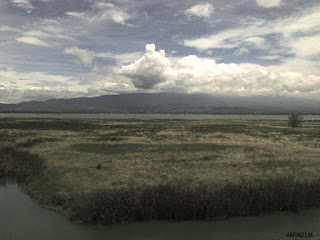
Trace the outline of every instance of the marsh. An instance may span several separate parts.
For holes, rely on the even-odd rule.
[[[238,216],[247,216],[283,210],[290,211],[300,211],[307,208],[320,206],[319,172],[320,121],[305,121],[301,127],[291,129],[285,121],[253,120],[76,120],[42,119],[1,119],[0,141],[2,146],[1,161],[6,161],[6,167],[1,169],[3,174],[13,172],[20,168],[10,166],[8,159],[16,159],[11,163],[18,164],[17,156],[29,156],[31,162],[36,158],[37,174],[32,172],[21,182],[21,188],[42,206],[53,209],[73,221],[107,225],[136,221],[157,220],[207,220],[222,219]]]

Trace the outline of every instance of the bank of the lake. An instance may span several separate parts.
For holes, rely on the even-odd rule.
[[[163,220],[219,220],[237,216],[250,216],[279,211],[299,211],[320,205],[319,156],[320,122],[305,122],[302,127],[293,129],[288,127],[285,121],[252,121],[244,120],[214,121],[204,120],[198,121],[182,120],[65,120],[43,119],[1,119],[0,124],[0,140],[2,147],[0,157],[2,174],[13,177],[22,175],[21,188],[41,205],[50,208],[75,221],[107,225],[138,221]],[[33,166],[41,166],[35,173]]]
[[[320,222],[320,209],[312,209],[297,213],[288,213],[284,212],[272,214],[264,214],[260,216],[241,218],[236,217],[228,220],[220,221],[212,221],[206,222],[202,221],[168,222],[162,222],[134,223],[109,227],[105,227],[81,224],[74,224],[61,216],[54,212],[40,207],[33,202],[30,197],[20,191],[16,183],[12,182],[1,182],[0,187],[0,240],[67,240],[71,239],[84,240],[120,239],[121,240],[143,239],[150,240],[162,239],[173,240],[189,240],[193,239],[210,240],[214,239],[225,240],[231,240],[235,239],[240,240],[265,240],[276,239],[280,240],[293,239],[301,239],[299,238],[290,238],[286,237],[287,234],[296,233],[311,233],[314,239],[320,238],[320,231],[318,223]]]

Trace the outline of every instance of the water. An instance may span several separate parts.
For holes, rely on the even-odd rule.
[[[173,119],[180,120],[178,119],[193,120],[254,120],[288,120],[288,115],[233,115],[229,114],[223,115],[199,114],[74,114],[70,113],[62,114],[48,113],[50,114],[40,113],[0,113],[0,118],[43,118],[66,119]],[[304,115],[304,120],[320,120],[320,115]]]
[[[267,240],[302,239],[285,237],[287,232],[304,232],[313,234],[313,238],[302,238],[305,239],[320,239],[320,209],[308,210],[298,214],[279,213],[254,217],[240,218],[234,218],[229,220],[205,222],[201,221],[174,223],[176,222],[164,222],[134,223],[121,226],[105,227],[101,227],[86,225],[74,224],[52,211],[40,207],[36,204],[26,195],[20,192],[16,183],[3,183],[0,186],[0,240],[68,240],[72,239],[79,240],[106,240],[121,239],[128,240],[132,239],[141,240],[145,239],[152,240],[188,240],[192,239],[217,240]]]

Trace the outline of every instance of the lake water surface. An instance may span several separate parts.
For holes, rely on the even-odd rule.
[[[297,214],[281,213],[272,214],[253,217],[239,218],[234,218],[223,221],[214,221],[206,222],[200,221],[180,222],[182,223],[169,222],[132,223],[127,225],[108,227],[100,227],[87,225],[75,224],[65,219],[61,216],[54,212],[40,207],[31,200],[29,196],[20,192],[18,186],[14,183],[3,182],[0,186],[0,240],[91,240],[123,240],[141,240],[145,239],[152,240],[184,240],[197,239],[212,240],[264,240],[301,239],[303,238],[296,238],[286,237],[286,232],[303,232],[307,234],[312,233],[314,237],[305,239],[320,239],[320,209],[307,210]]]
[[[180,120],[178,119],[193,120],[238,120],[236,119],[243,120],[285,120],[289,119],[287,115],[238,115],[226,114],[222,115],[202,114],[73,114],[69,113],[63,114],[48,113],[50,114],[40,113],[0,113],[0,118],[43,118],[66,119],[173,119]],[[304,115],[304,120],[320,120],[320,115]]]

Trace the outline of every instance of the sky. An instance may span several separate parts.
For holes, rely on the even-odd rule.
[[[201,93],[219,95],[255,96],[290,96],[320,100],[320,0],[207,0],[202,1],[188,0],[119,0],[115,1],[99,0],[0,0],[0,103],[17,103],[22,101],[45,100],[53,98],[91,97],[103,95],[127,93],[152,93],[163,92],[186,93]]]

